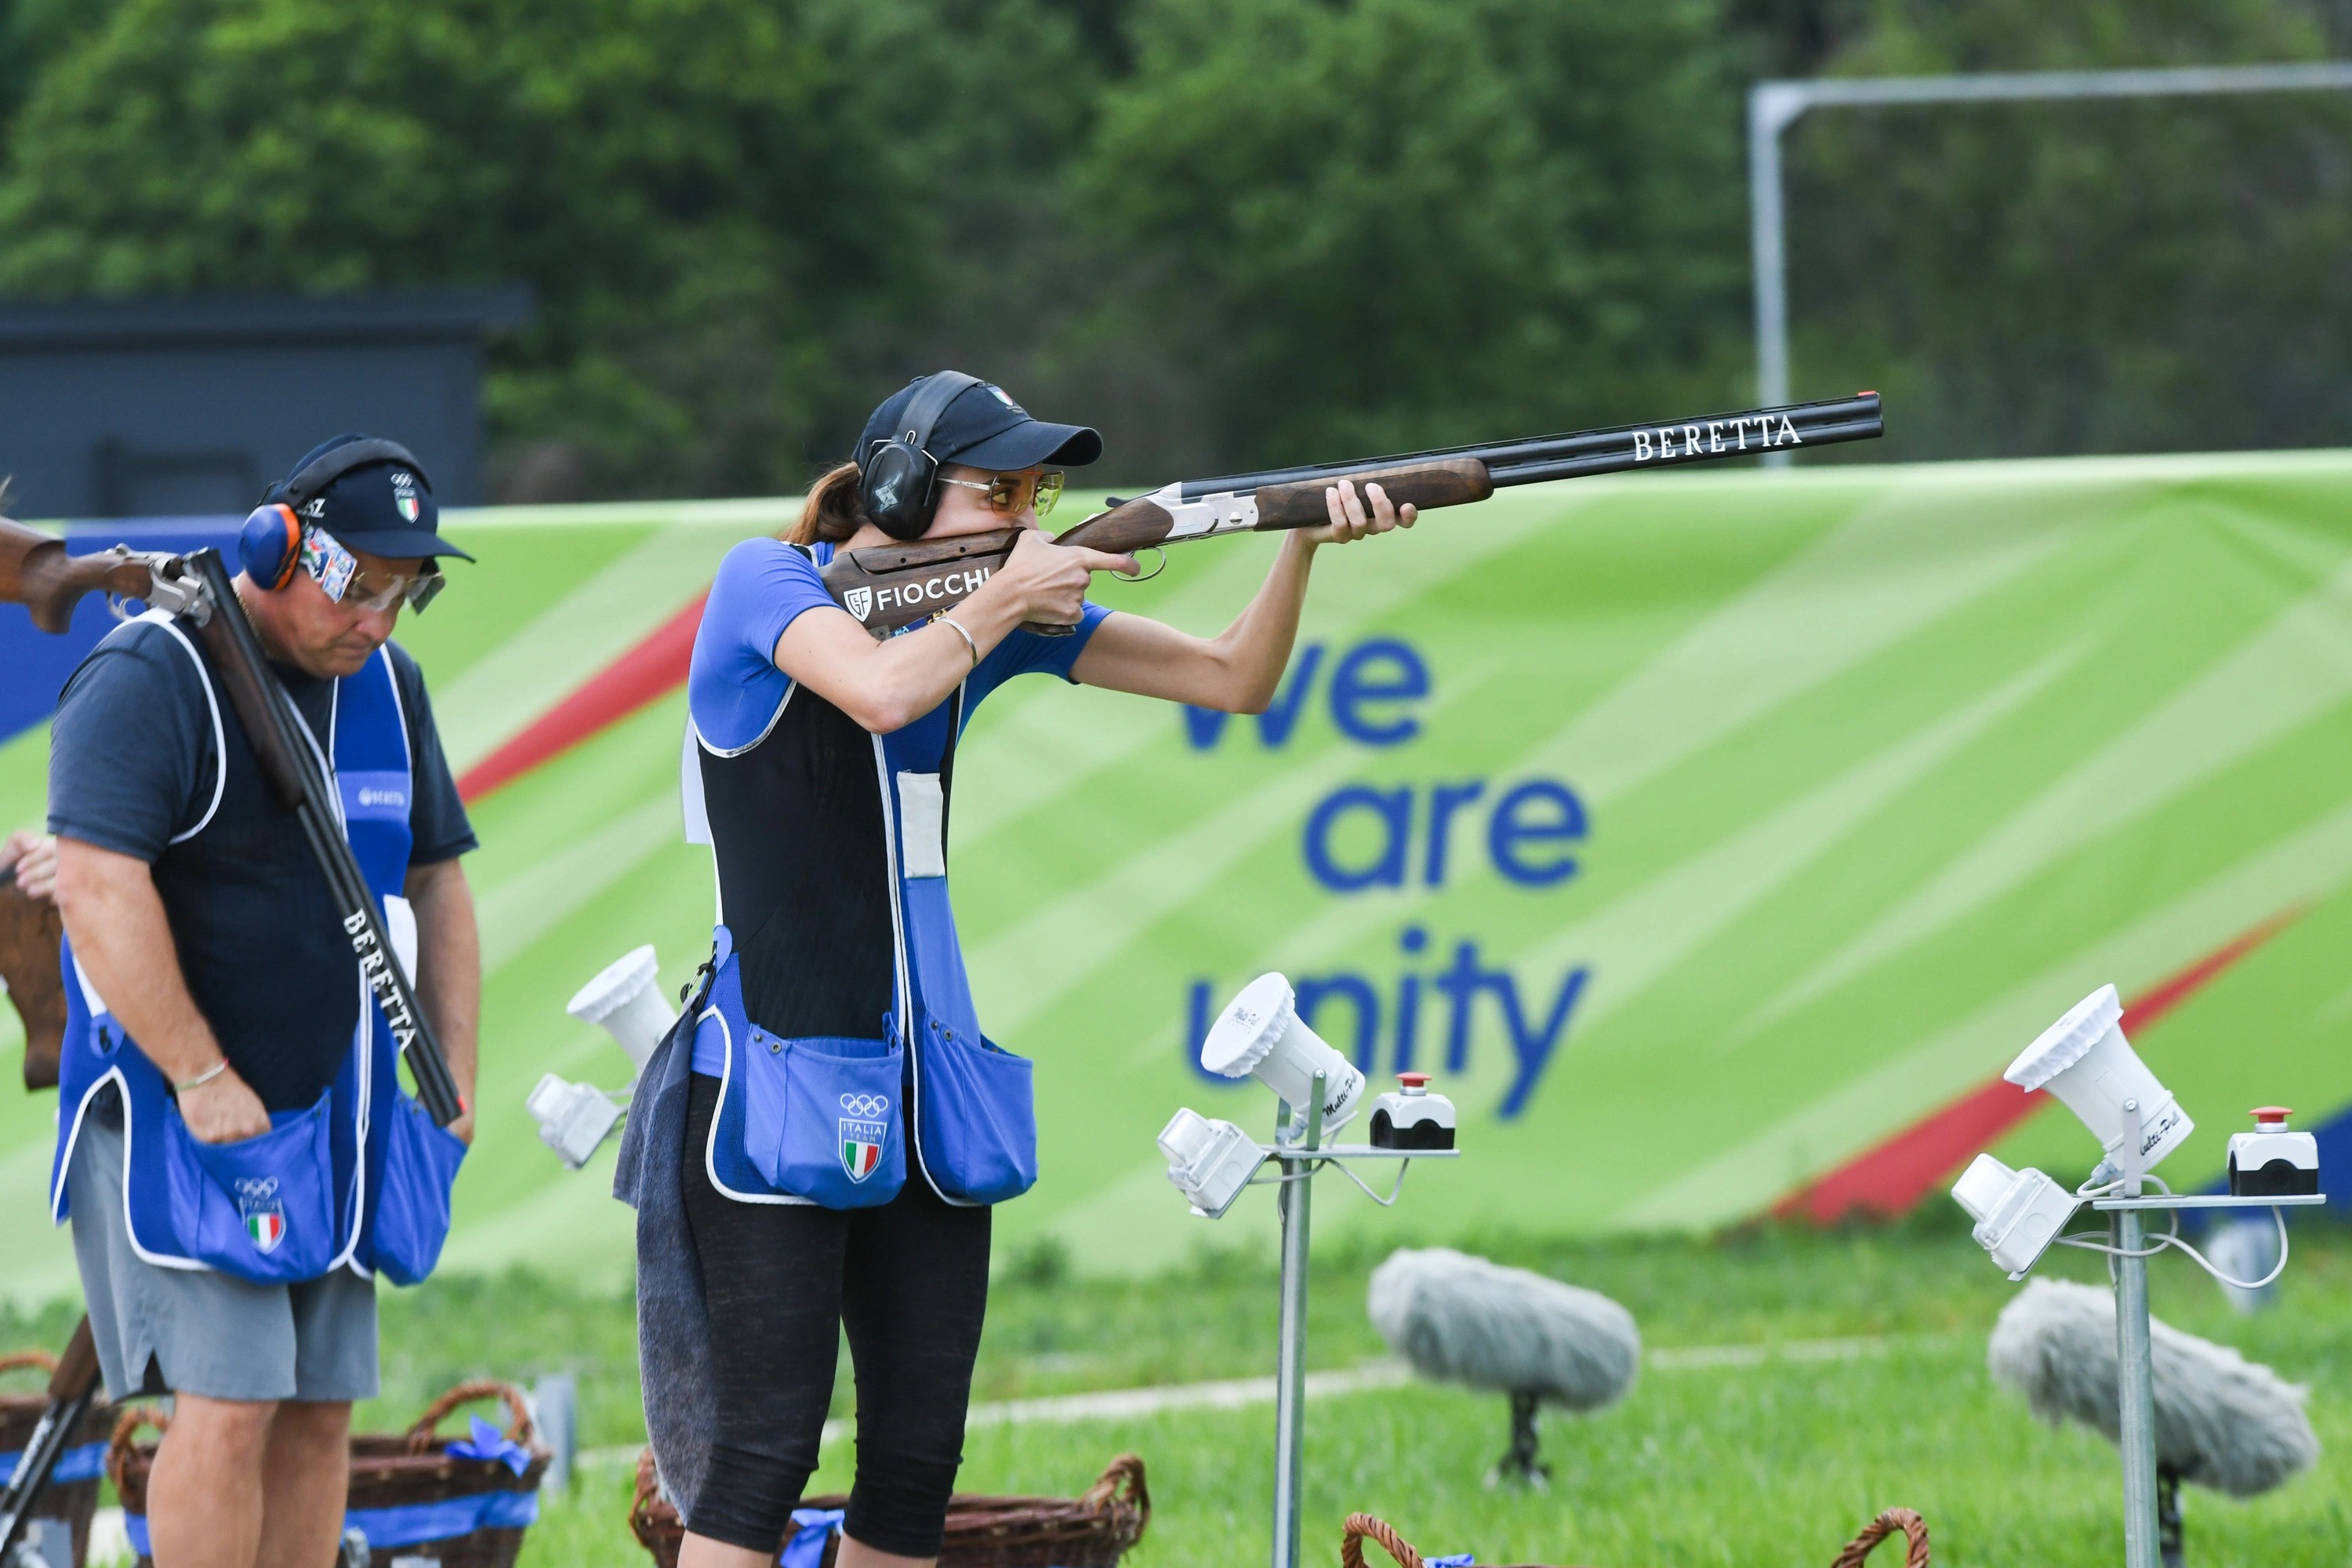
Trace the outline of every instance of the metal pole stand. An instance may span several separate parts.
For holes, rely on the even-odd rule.
[[[2305,1206],[2326,1203],[2325,1194],[2249,1197],[2190,1194],[2149,1196],[2143,1194],[2144,1159],[2140,1105],[2129,1099],[2123,1105],[2126,1139],[2116,1161],[2122,1171],[2121,1196],[2092,1200],[2093,1210],[2110,1214],[2116,1298],[2119,1390],[2119,1447],[2123,1470],[2126,1568],[2162,1568],[2152,1384],[2152,1349],[2144,1216],[2148,1211]]]
[[[2112,1235],[2118,1253],[2115,1280],[2120,1405],[2119,1446],[2122,1457],[2126,1568],[2161,1568],[2158,1538],[2150,1320],[2142,1211],[2124,1208],[2112,1215]],[[2140,1108],[2137,1100],[2127,1100],[2124,1106],[2126,1138],[2122,1156],[2124,1197],[2141,1197],[2144,1173]]]
[[[1397,1184],[1386,1199],[1364,1190],[1383,1205],[1393,1203],[1412,1159],[1458,1159],[1460,1151],[1397,1150],[1356,1146],[1325,1146],[1322,1141],[1326,1078],[1318,1072],[1314,1079],[1313,1098],[1302,1120],[1287,1102],[1279,1102],[1275,1142],[1262,1148],[1277,1171],[1275,1181],[1281,1227],[1280,1308],[1276,1386],[1276,1457],[1271,1563],[1274,1568],[1301,1568],[1307,1269],[1313,1177],[1325,1166],[1357,1161],[1390,1161],[1398,1163]]]

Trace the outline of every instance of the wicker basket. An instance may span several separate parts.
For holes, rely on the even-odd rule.
[[[1131,1453],[1115,1458],[1078,1500],[958,1494],[950,1499],[939,1568],[1113,1568],[1144,1534],[1151,1512],[1142,1458]],[[676,1568],[684,1528],[675,1506],[661,1491],[650,1447],[640,1456],[631,1527],[660,1568]],[[845,1496],[804,1497],[800,1507],[816,1510],[845,1509]],[[832,1568],[838,1534],[826,1548],[824,1568]]]
[[[89,1471],[79,1479],[52,1480],[42,1495],[37,1518],[68,1520],[72,1530],[73,1561],[78,1568],[86,1562],[90,1525],[99,1500],[100,1474],[89,1467],[81,1451],[105,1445],[115,1416],[114,1408],[100,1397],[93,1404],[71,1435],[59,1468],[69,1476],[85,1469]],[[28,1442],[50,1401],[45,1391],[37,1394],[0,1394],[0,1477],[5,1477]],[[56,1372],[57,1360],[46,1352],[32,1350],[0,1355],[0,1372],[32,1370],[47,1374]]]
[[[404,1434],[352,1434],[347,1523],[371,1534],[377,1560],[418,1558],[449,1568],[512,1568],[524,1535],[523,1524],[491,1525],[429,1540],[373,1541],[392,1529],[390,1521],[363,1517],[373,1511],[480,1498],[497,1492],[534,1498],[551,1456],[538,1441],[522,1394],[509,1384],[486,1381],[461,1384],[437,1398]],[[492,1398],[503,1401],[511,1419],[506,1436],[530,1451],[530,1460],[520,1477],[501,1460],[457,1457],[446,1452],[436,1427],[466,1403]],[[116,1427],[107,1465],[127,1516],[142,1520],[156,1444],[135,1441],[142,1426],[164,1430],[169,1419],[152,1409],[140,1408],[126,1414]],[[151,1568],[150,1558],[142,1554],[138,1568]]]
[[[1841,1550],[1831,1568],[1859,1568],[1880,1542],[1898,1532],[1906,1537],[1906,1568],[1929,1568],[1928,1531],[1922,1517],[1912,1509],[1896,1508],[1885,1510]],[[1367,1538],[1381,1545],[1401,1568],[1425,1568],[1425,1559],[1411,1543],[1404,1542],[1387,1522],[1368,1513],[1354,1513],[1344,1523],[1340,1556],[1342,1568],[1365,1568],[1362,1543]]]

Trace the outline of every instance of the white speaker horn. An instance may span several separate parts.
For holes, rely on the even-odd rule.
[[[2187,1140],[2195,1124],[2133,1049],[2119,1026],[2123,1011],[2115,985],[2108,984],[2076,1005],[2014,1060],[2002,1076],[2028,1091],[2045,1089],[2067,1105],[2092,1132],[2112,1161],[2122,1153],[2127,1134],[2126,1101],[2137,1102],[2141,1169],[2150,1169]]]
[[[1254,980],[1231,1001],[1210,1029],[1199,1059],[1205,1069],[1227,1078],[1254,1077],[1302,1113],[1314,1097],[1313,1076],[1319,1071],[1325,1075],[1323,1133],[1328,1137],[1355,1115],[1367,1088],[1364,1075],[1344,1056],[1322,1039],[1297,1015],[1295,994],[1285,975],[1271,972]]]
[[[574,994],[565,1009],[573,1017],[606,1029],[628,1056],[637,1072],[642,1072],[649,1057],[675,1020],[676,1011],[666,1004],[656,983],[658,969],[655,948],[649,944],[637,948],[608,966]]]

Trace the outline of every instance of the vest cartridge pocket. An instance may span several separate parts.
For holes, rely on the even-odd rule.
[[[304,1111],[273,1113],[271,1131],[229,1143],[209,1144],[197,1141],[173,1108],[168,1114],[170,1200],[175,1228],[192,1258],[210,1267],[256,1283],[284,1283],[313,1279],[326,1272],[339,1247],[331,1175],[329,1099],[323,1096],[320,1103]]]
[[[743,1051],[744,1152],[763,1180],[774,1189],[835,1210],[887,1204],[897,1194],[906,1176],[900,1105],[903,1053],[889,1040],[826,1037],[783,1038],[753,1026]]]

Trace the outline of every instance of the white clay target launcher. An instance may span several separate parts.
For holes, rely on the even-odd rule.
[[[1229,1003],[1207,1033],[1199,1058],[1203,1068],[1228,1079],[1255,1078],[1277,1097],[1275,1142],[1261,1144],[1233,1122],[1180,1108],[1158,1139],[1171,1179],[1200,1217],[1221,1218],[1253,1184],[1272,1187],[1282,1229],[1272,1568],[1302,1568],[1307,1259],[1314,1177],[1333,1168],[1383,1208],[1394,1205],[1412,1161],[1456,1159],[1454,1108],[1443,1097],[1426,1092],[1426,1074],[1400,1074],[1404,1089],[1375,1097],[1370,1144],[1339,1145],[1329,1136],[1362,1110],[1368,1089],[1364,1074],[1298,1016],[1295,991],[1282,973],[1257,976]],[[1384,1196],[1350,1166],[1394,1167],[1394,1183]]]
[[[1429,1074],[1402,1071],[1397,1075],[1402,1089],[1381,1094],[1374,1102],[1369,1131],[1370,1144],[1377,1148],[1408,1150],[1451,1150],[1455,1147],[1456,1114],[1452,1101],[1444,1095],[1428,1092]]]
[[[2117,991],[2108,984],[2079,1003],[2014,1060],[2003,1077],[2028,1092],[2045,1089],[2067,1106],[2099,1142],[2103,1157],[2088,1180],[2071,1193],[2037,1169],[2013,1170],[1989,1153],[1977,1156],[1952,1192],[1976,1222],[1973,1236],[2013,1281],[2021,1279],[2049,1246],[2067,1246],[2105,1254],[2114,1284],[2115,1384],[2096,1396],[2097,1424],[2116,1436],[2123,1466],[2126,1568],[2158,1568],[2179,1559],[2166,1544],[2166,1509],[2159,1498],[2173,1483],[2158,1469],[2154,1338],[2148,1301],[2147,1262],[2158,1253],[2177,1248],[2233,1292],[2260,1292],[2287,1267],[2286,1207],[2319,1205],[2316,1140],[2288,1129],[2285,1108],[2256,1110],[2256,1131],[2234,1135],[2230,1143],[2229,1194],[2174,1194],[2150,1169],[2186,1141],[2194,1123],[2126,1038]],[[2236,1279],[2179,1235],[2180,1210],[2270,1209],[2277,1239],[2274,1265],[2258,1279]],[[2108,1230],[2066,1233],[2066,1225],[2084,1207],[2108,1220]],[[2146,1222],[2151,1215],[2169,1218],[2171,1228],[2151,1233]],[[2182,1396],[2178,1367],[2167,1397]],[[2078,1381],[2097,1381],[2078,1368]]]
[[[2313,1194],[2319,1192],[2317,1144],[2313,1133],[2291,1131],[2287,1123],[2293,1110],[2283,1107],[2263,1107],[2252,1110],[2257,1131],[2234,1134],[2230,1140],[2228,1162],[2229,1190],[2233,1196],[2275,1196]]]

